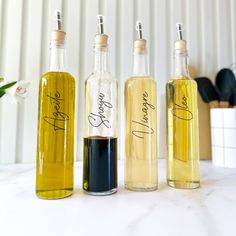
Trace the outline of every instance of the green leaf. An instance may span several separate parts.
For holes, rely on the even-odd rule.
[[[0,90],[0,99],[4,94],[5,96],[5,91]]]
[[[9,83],[1,87],[0,88],[2,90],[8,89],[9,88],[13,86],[18,82],[16,81]]]
[[[4,78],[0,77],[0,82],[3,82],[4,80]]]

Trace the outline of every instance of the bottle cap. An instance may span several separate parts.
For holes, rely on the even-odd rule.
[[[182,33],[183,29],[183,27],[182,23],[176,23],[177,32],[178,36],[178,40],[175,42],[174,47],[176,53],[185,53],[187,50],[187,42],[184,40],[183,39]]]
[[[146,53],[146,40],[144,39],[138,39],[134,41],[134,52],[137,53],[141,54]]]
[[[104,35],[104,17],[103,15],[99,15],[97,16],[98,22],[98,33],[95,37],[95,48],[99,48],[106,47],[108,43],[108,37],[105,33]]]
[[[65,37],[66,33],[62,30],[63,26],[62,28],[62,19],[61,12],[57,10],[56,12],[55,10],[55,17],[56,25],[56,29],[52,31],[51,40],[52,40],[52,44],[56,45],[57,46],[62,46],[65,42]]]
[[[63,45],[65,42],[65,37],[66,33],[63,31],[54,30],[52,33],[51,38],[52,42],[57,46]]]
[[[97,34],[95,37],[95,47],[97,48],[106,47],[107,45],[108,40],[108,36],[105,34]]]
[[[136,29],[138,36],[138,40],[137,38],[134,42],[134,53],[142,54],[146,53],[146,41],[147,40],[143,39],[142,34],[142,22],[140,21],[136,21]]]
[[[184,52],[188,49],[186,47],[187,45],[185,40],[177,40],[174,45],[174,49],[180,52],[182,52],[180,51]]]

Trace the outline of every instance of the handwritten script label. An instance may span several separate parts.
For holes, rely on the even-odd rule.
[[[153,134],[155,132],[149,124],[149,117],[148,119],[149,113],[149,109],[154,110],[155,110],[155,107],[149,102],[148,101],[149,94],[145,91],[143,94],[142,99],[143,105],[142,109],[143,115],[141,121],[136,121],[132,120],[132,123],[135,124],[135,130],[132,131],[132,134],[138,138],[144,139],[145,135]]]
[[[45,97],[49,98],[51,106],[53,107],[53,110],[52,115],[43,117],[44,121],[48,123],[49,125],[53,126],[55,132],[60,130],[64,131],[65,129],[65,123],[69,120],[69,116],[60,110],[61,108],[61,103],[64,102],[64,99],[62,99],[59,92],[58,91],[53,95],[51,95],[51,93]]]
[[[173,116],[177,117],[179,119],[189,121],[193,119],[193,115],[191,111],[189,109],[188,104],[188,100],[186,96],[184,96],[183,95],[182,100],[180,104],[174,103],[174,109],[173,107],[172,112]]]
[[[94,127],[101,127],[99,126],[103,125],[107,128],[111,128],[111,126],[110,122],[107,118],[104,113],[105,111],[105,109],[112,109],[113,107],[111,103],[106,101],[105,100],[105,95],[103,93],[99,93],[98,100],[98,112],[97,114],[93,113],[90,113],[88,117],[88,120],[91,126],[92,125]]]

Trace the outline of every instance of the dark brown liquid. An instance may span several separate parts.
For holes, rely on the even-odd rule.
[[[84,156],[83,179],[83,189],[89,192],[99,193],[100,192],[105,192],[117,188],[117,138],[106,137],[102,137],[96,136],[97,137],[84,138]]]

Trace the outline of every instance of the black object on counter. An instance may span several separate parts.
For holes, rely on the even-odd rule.
[[[229,102],[231,106],[236,107],[236,79],[235,82],[235,88],[234,86],[232,94],[229,101]]]
[[[210,108],[219,107],[219,101],[218,103],[219,98],[218,94],[212,82],[209,78],[205,77],[199,77],[194,79],[197,83],[198,87],[198,90],[204,102],[209,103]]]
[[[233,91],[233,90],[235,87],[235,76],[231,69],[225,68],[223,69],[221,69],[217,74],[215,82],[218,94],[219,94],[220,106],[221,107],[229,107],[229,99],[231,98]]]

